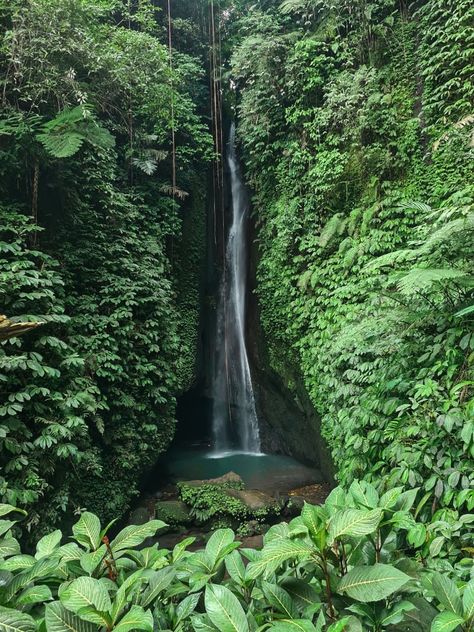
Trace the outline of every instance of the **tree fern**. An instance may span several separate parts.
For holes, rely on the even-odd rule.
[[[464,271],[453,268],[414,268],[398,280],[397,285],[399,291],[405,295],[411,295],[428,290],[435,284],[444,281],[449,281],[469,277],[474,279]]]
[[[91,113],[89,108],[85,106],[79,106],[72,109],[67,109],[61,112],[53,119],[42,126],[41,132],[36,137],[43,145],[48,153],[56,158],[67,158],[76,154],[85,141],[96,147],[104,149],[111,149],[114,145],[114,139],[110,132],[98,124]]]

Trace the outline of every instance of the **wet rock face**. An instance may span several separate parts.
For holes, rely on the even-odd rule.
[[[250,251],[249,288],[247,312],[247,334],[249,357],[252,370],[253,380],[262,447],[264,452],[285,454],[317,467],[322,473],[325,481],[334,485],[334,469],[330,455],[320,431],[320,420],[305,389],[302,378],[296,366],[291,366],[287,350],[281,349],[280,368],[278,372],[272,368],[268,351],[271,340],[267,340],[260,322],[260,313],[256,289],[256,268],[258,263],[257,232],[254,225],[250,227],[249,243],[253,245]]]

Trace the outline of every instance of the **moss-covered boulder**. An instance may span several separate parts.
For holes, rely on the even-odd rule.
[[[173,527],[192,524],[193,518],[187,505],[183,502],[179,500],[167,500],[165,501],[158,501],[155,505],[155,514],[156,518],[161,520],[171,527]]]

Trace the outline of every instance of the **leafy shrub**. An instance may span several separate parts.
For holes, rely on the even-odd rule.
[[[85,511],[73,527],[71,541],[62,544],[62,533],[58,530],[40,539],[33,554],[24,554],[13,535],[18,523],[14,520],[2,519],[1,561],[0,626],[28,632],[43,628],[51,632],[69,632],[73,630],[152,630],[246,632],[268,629],[283,632],[296,629],[312,632],[380,631],[400,623],[414,621],[421,627],[432,624],[432,632],[463,626],[468,631],[473,622],[474,586],[471,559],[467,580],[448,571],[432,573],[420,563],[407,539],[407,533],[418,526],[410,510],[415,499],[413,490],[392,489],[380,496],[368,483],[356,482],[347,493],[337,487],[322,506],[305,505],[301,516],[271,528],[265,536],[263,550],[241,549],[231,529],[220,529],[213,534],[204,549],[191,553],[186,549],[195,539],[187,538],[169,552],[148,541],[165,523],[155,520],[143,525],[126,527],[110,540],[95,515]],[[428,621],[419,621],[417,605],[421,596],[437,604],[440,612],[428,608]],[[8,505],[0,505],[0,514],[16,517],[18,510]]]

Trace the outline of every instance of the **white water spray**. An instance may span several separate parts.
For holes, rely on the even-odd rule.
[[[248,203],[236,155],[235,140],[235,125],[231,126],[228,153],[228,164],[231,178],[232,220],[227,242],[223,276],[221,281],[217,319],[216,357],[212,390],[213,404],[213,417],[212,421],[214,445],[214,449],[217,454],[233,451],[239,451],[249,453],[260,453],[260,442],[259,429],[245,338],[245,324],[247,269],[246,223],[248,212]]]

